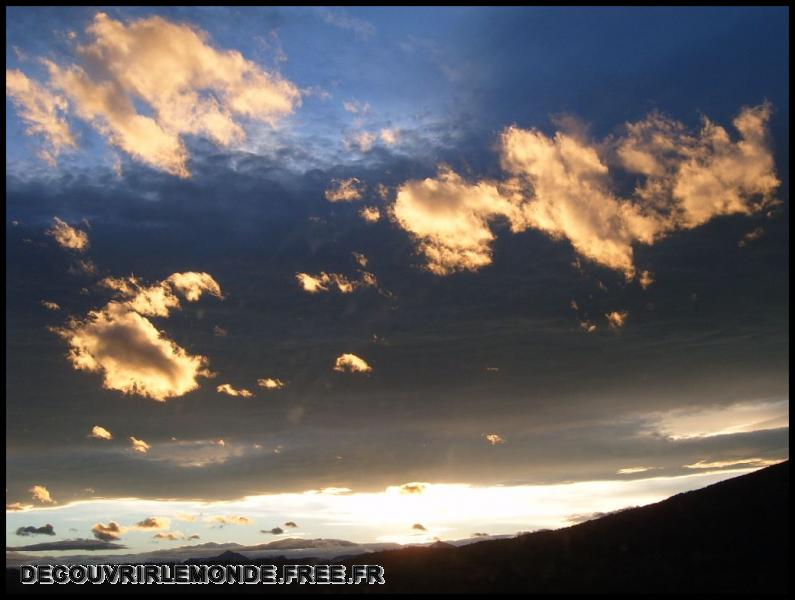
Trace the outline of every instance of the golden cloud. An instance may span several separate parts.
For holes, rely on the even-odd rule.
[[[367,373],[372,372],[372,367],[363,359],[354,354],[346,353],[341,355],[336,359],[334,369],[334,371],[356,373]]]
[[[104,308],[90,312],[84,320],[72,319],[65,327],[52,329],[69,343],[70,349],[68,356],[75,369],[102,373],[104,388],[140,395],[161,401],[190,392],[198,387],[197,378],[210,376],[207,357],[190,355],[156,328],[152,322],[143,315],[165,317],[173,310],[180,308],[179,292],[189,301],[197,301],[204,291],[221,298],[220,287],[207,273],[174,273],[163,282],[145,287],[136,277],[103,279],[102,284],[116,291],[123,300],[111,300]]]
[[[76,140],[65,118],[68,106],[65,98],[52,92],[29,78],[19,70],[12,70],[6,69],[6,85],[7,95],[13,103],[20,117],[27,125],[26,132],[30,135],[42,135],[47,146],[38,154],[50,164],[54,164],[59,154],[65,149],[72,149],[76,147]]]
[[[210,44],[208,34],[189,24],[172,22],[156,16],[124,23],[99,12],[86,30],[89,42],[75,48],[77,63],[61,66],[49,60],[42,60],[49,70],[49,87],[67,95],[77,116],[89,122],[114,145],[143,162],[181,177],[190,176],[187,164],[189,156],[180,136],[188,134],[204,135],[223,146],[243,140],[246,134],[239,120],[246,118],[274,124],[281,118],[290,114],[301,101],[300,89],[277,73],[269,73],[237,52],[216,49]],[[141,114],[135,103],[145,104],[152,116]],[[50,126],[48,130],[61,131],[61,139],[68,139],[63,129]],[[50,111],[45,110],[45,118],[38,121],[51,122]]]
[[[32,486],[29,490],[31,493],[34,500],[44,504],[55,503],[55,500],[51,496],[50,492],[45,486],[36,484]]]
[[[216,387],[217,392],[232,396],[236,396],[248,398],[253,396],[252,392],[246,389],[242,388],[239,389],[235,388],[229,384],[222,384]]]
[[[367,206],[360,209],[358,215],[364,220],[369,223],[373,223],[379,221],[381,217],[381,213],[378,207],[372,206]]]
[[[347,179],[332,179],[331,185],[325,192],[325,198],[331,202],[354,201],[362,198],[364,191],[364,184],[358,179],[354,177]]]
[[[494,433],[490,434],[484,434],[483,438],[484,437],[489,444],[494,445],[504,444],[506,441],[501,435]]]
[[[414,237],[430,271],[442,276],[461,270],[474,271],[491,264],[492,220],[506,219],[513,233],[535,228],[555,239],[567,239],[579,255],[606,267],[623,272],[629,280],[636,276],[633,245],[655,243],[673,231],[694,228],[720,215],[755,213],[777,203],[773,195],[779,184],[768,138],[769,104],[743,109],[733,123],[741,137],[734,142],[725,129],[706,120],[701,131],[690,135],[683,125],[654,113],[639,123],[627,124],[624,137],[602,143],[591,143],[580,136],[558,132],[552,138],[535,129],[527,130],[514,126],[506,128],[499,137],[502,169],[508,174],[504,180],[468,182],[448,168],[441,167],[438,177],[405,182],[399,187],[392,211],[398,224]],[[618,167],[643,178],[630,199],[616,195],[608,164],[615,158]],[[650,273],[642,272],[639,285],[646,288],[654,281]]]
[[[140,453],[144,454],[148,452],[151,447],[148,443],[142,440],[136,438],[130,435],[129,439],[132,445],[131,447],[134,452]]]
[[[110,431],[103,427],[96,425],[94,425],[89,436],[89,437],[106,440],[110,440],[114,438]]]
[[[61,247],[82,252],[89,247],[89,239],[87,233],[69,225],[57,216],[53,218],[53,224],[51,228],[45,232],[47,235],[54,238]]]
[[[229,515],[215,515],[211,516],[204,517],[205,522],[216,525],[248,525],[252,523],[251,519],[245,516]]]
[[[268,389],[282,389],[286,384],[277,378],[263,378],[257,380],[258,386]]]

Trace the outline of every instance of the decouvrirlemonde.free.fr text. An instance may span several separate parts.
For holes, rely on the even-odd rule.
[[[246,564],[242,565],[189,565],[185,564],[171,565],[117,565],[103,564],[77,565],[25,565],[20,567],[20,579],[23,584],[238,584],[385,584],[384,569],[378,565],[351,565],[349,571],[344,564],[289,564],[281,566],[265,564],[261,565]]]

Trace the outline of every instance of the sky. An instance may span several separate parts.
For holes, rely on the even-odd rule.
[[[264,543],[287,536],[409,543],[566,526],[589,516],[655,501],[788,458],[788,8],[412,8],[8,7],[6,11],[6,444],[7,548],[53,553],[67,541],[73,550],[140,551],[206,542]]]

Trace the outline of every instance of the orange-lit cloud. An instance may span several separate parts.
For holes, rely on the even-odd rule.
[[[278,389],[282,389],[286,384],[277,378],[262,378],[257,380],[258,386],[268,389],[273,390]]]
[[[314,294],[314,293],[327,292],[335,288],[341,293],[346,294],[351,293],[359,288],[366,287],[373,287],[377,286],[377,280],[373,274],[365,271],[361,271],[359,280],[350,279],[343,275],[338,273],[331,273],[321,272],[317,275],[313,275],[306,273],[297,273],[296,278],[304,291]]]
[[[334,369],[334,371],[356,373],[367,373],[372,371],[372,367],[363,359],[354,354],[346,353],[341,355],[336,359]]]
[[[72,319],[65,327],[52,329],[69,343],[70,349],[68,357],[76,369],[102,373],[104,388],[145,396],[160,401],[187,393],[198,387],[197,378],[212,375],[207,367],[208,360],[202,356],[192,356],[174,342],[165,337],[146,316],[167,317],[171,311],[180,308],[180,302],[177,293],[184,295],[188,301],[196,301],[205,291],[221,298],[220,287],[207,273],[174,273],[163,282],[150,286],[143,286],[137,278],[118,279],[110,278],[103,280],[103,285],[115,290],[123,300],[109,302],[104,308],[90,312],[84,320]]]
[[[113,435],[110,431],[103,427],[98,425],[93,426],[89,437],[105,440],[109,440],[113,439]]]
[[[252,392],[244,388],[237,389],[227,383],[228,384],[222,384],[216,387],[217,392],[232,396],[236,396],[248,398],[253,396]]]
[[[20,117],[27,124],[27,134],[43,136],[46,147],[40,151],[39,156],[53,165],[60,153],[64,150],[75,149],[76,140],[65,118],[68,106],[65,98],[49,90],[30,79],[22,71],[6,69],[6,91]]]
[[[613,311],[605,315],[606,318],[610,326],[617,329],[623,327],[627,320],[629,313],[625,310],[623,311]]]
[[[767,132],[772,107],[767,104],[743,109],[733,123],[740,136],[735,142],[725,129],[706,120],[701,131],[690,135],[683,125],[655,114],[640,123],[626,125],[626,135],[608,143],[592,143],[579,135],[560,132],[551,137],[535,129],[505,128],[499,139],[502,167],[507,176],[501,181],[467,181],[446,167],[435,178],[408,181],[399,186],[393,212],[399,225],[414,236],[430,271],[442,276],[460,270],[474,271],[491,264],[492,220],[506,219],[513,233],[535,228],[555,239],[567,239],[580,256],[623,273],[629,280],[636,276],[633,246],[640,244],[652,245],[673,231],[697,227],[720,215],[754,213],[777,203],[773,194],[779,185]],[[609,166],[617,166],[642,178],[629,199],[617,195]],[[640,286],[647,287],[654,281],[650,273],[641,273]]]
[[[299,88],[276,73],[269,73],[237,52],[215,49],[205,32],[189,24],[172,22],[157,16],[135,20],[125,23],[99,12],[85,31],[90,41],[75,48],[76,63],[61,65],[49,60],[43,60],[50,74],[49,87],[67,96],[76,116],[91,123],[109,142],[142,162],[181,177],[190,176],[187,164],[189,156],[180,136],[187,134],[204,135],[223,146],[246,138],[240,119],[247,118],[274,124],[281,118],[292,113],[302,100]],[[151,115],[141,113],[135,103],[142,103]]]
[[[354,177],[346,179],[333,179],[330,186],[325,192],[325,198],[331,202],[356,201],[362,198],[364,191],[364,184],[358,179]]]
[[[367,222],[370,223],[378,222],[381,217],[381,213],[379,208],[374,206],[367,206],[361,208],[358,213],[361,218]]]
[[[69,225],[57,216],[53,218],[53,224],[51,228],[46,231],[46,234],[54,239],[61,247],[81,252],[85,250],[89,247],[89,239],[87,233]]]
[[[400,225],[414,236],[418,243],[419,249],[425,256],[428,269],[439,276],[462,270],[474,271],[491,263],[491,243],[494,238],[489,226],[489,220],[500,216],[504,217],[516,213],[516,207],[501,195],[496,183],[486,182],[469,183],[450,169],[442,168],[436,178],[429,178],[419,181],[409,181],[399,186],[393,209],[394,217]]]
[[[131,449],[135,452],[144,454],[148,452],[151,447],[148,443],[143,440],[138,439],[130,435],[129,439],[131,443]]]
[[[483,436],[489,444],[494,445],[498,445],[503,444],[507,441],[500,435],[495,433],[487,434]]]
[[[50,492],[45,486],[36,484],[32,486],[29,490],[34,500],[39,502],[43,504],[48,504],[55,503],[55,500],[51,496]]]

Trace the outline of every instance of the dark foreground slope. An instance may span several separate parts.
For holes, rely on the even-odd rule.
[[[789,462],[676,496],[653,505],[629,510],[560,530],[534,533],[508,540],[487,541],[455,549],[434,549],[414,548],[369,555],[366,561],[384,566],[388,590],[544,592],[783,592],[788,589],[789,541]]]
[[[342,564],[378,564],[384,567],[386,585],[334,586],[321,585],[261,586],[227,586],[225,591],[257,593],[312,592],[532,592],[784,592],[788,591],[789,537],[789,462],[673,497],[656,504],[624,511],[561,530],[532,533],[511,539],[486,541],[462,547],[405,548],[343,559]],[[218,591],[217,586],[159,586],[151,591],[196,593]],[[19,590],[17,570],[7,569],[7,590]],[[80,592],[111,591],[105,586],[81,586]],[[62,586],[34,586],[40,591],[68,591]],[[112,591],[141,591],[139,586],[115,586]],[[218,564],[223,560],[209,559],[195,562]],[[247,561],[271,565],[282,561]]]

